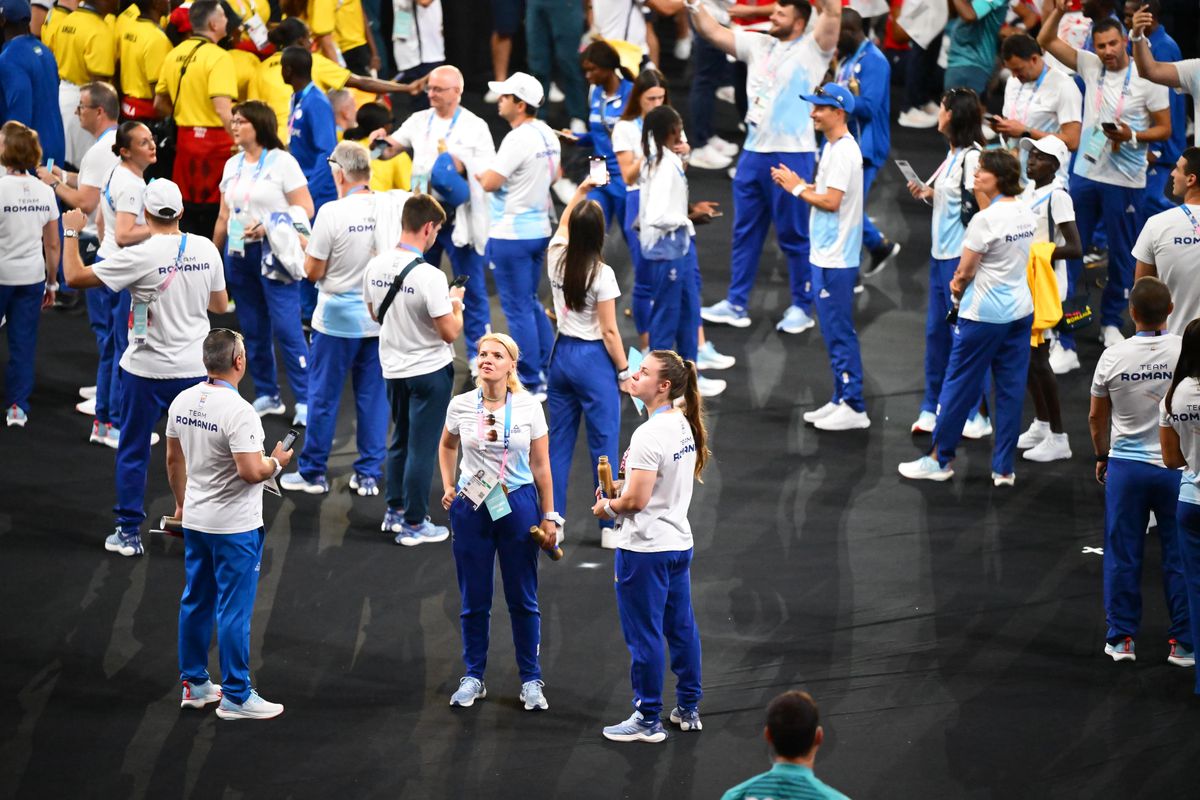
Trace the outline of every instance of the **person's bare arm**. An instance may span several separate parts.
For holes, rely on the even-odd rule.
[[[286,193],[285,197],[289,205],[299,206],[310,220],[315,216],[315,208],[309,188],[305,185]]]
[[[1155,264],[1139,261],[1136,262],[1135,273],[1135,282],[1143,277],[1158,277],[1157,268]]]
[[[1109,436],[1111,412],[1111,399],[1107,397],[1101,397],[1091,396],[1091,400],[1088,418],[1089,429],[1094,452],[1098,456],[1106,457],[1109,449]],[[1095,469],[1096,478],[1099,483],[1105,483],[1106,477],[1107,462],[1098,460]]]
[[[549,454],[549,435],[544,435],[530,442],[530,469],[533,475],[543,515],[555,512],[552,476]],[[546,538],[543,540],[553,549],[557,542],[558,526],[556,522],[542,518],[539,524]]]
[[[231,98],[227,97],[213,97],[211,100],[214,109],[220,119],[225,130],[231,137],[233,136],[232,125],[232,108],[233,102]]]
[[[165,119],[173,116],[174,109],[174,105],[169,96],[163,93],[157,93],[154,98],[154,110],[159,117]]]
[[[184,503],[187,477],[186,463],[180,440],[176,438],[168,436],[166,440],[166,467],[168,482],[176,503],[175,516],[181,517]]]
[[[952,295],[960,299],[966,287],[973,279],[977,271],[983,255],[968,248],[964,247],[960,261],[950,283]]]
[[[730,29],[723,26],[714,19],[703,5],[693,2],[688,8],[691,23],[696,32],[707,40],[715,47],[728,55],[736,57],[736,46],[734,32]]]
[[[506,182],[506,177],[497,172],[489,169],[475,176],[477,180],[485,192],[493,192],[499,189]]]
[[[286,467],[290,462],[293,454],[292,450],[282,450],[282,443],[277,443],[270,457],[265,456],[262,452],[233,453],[239,477],[247,483],[260,483],[272,477],[276,470],[276,460],[280,467]]]
[[[1154,23],[1153,15],[1143,7],[1134,14],[1132,21],[1132,54],[1139,76],[1154,83],[1177,89],[1182,86],[1176,66],[1173,62],[1159,62],[1153,56],[1146,33]]]
[[[314,282],[320,280],[325,276],[327,269],[327,260],[314,257],[310,254],[306,254],[305,258],[304,267],[306,277],[309,281]]]
[[[1069,259],[1075,259],[1082,258],[1083,252],[1080,233],[1075,222],[1071,221],[1058,224],[1058,230],[1063,234],[1064,244],[1056,247],[1052,255],[1052,260]]]
[[[116,214],[114,237],[118,246],[127,247],[141,243],[150,237],[151,233],[148,225],[138,225],[134,214],[127,212],[121,211]]]
[[[84,265],[79,251],[79,243],[78,236],[66,237],[62,250],[62,261],[65,280],[70,287],[79,289],[100,287],[104,284],[91,268]],[[65,213],[62,218],[63,228],[77,232],[81,230],[86,220],[85,215],[76,208]]]
[[[449,509],[457,493],[457,488],[455,480],[455,469],[457,460],[460,437],[444,428],[439,446],[438,455],[439,470],[443,485],[443,492],[442,505],[444,509]]]
[[[221,291],[210,292],[210,300],[207,309],[210,313],[223,314],[228,311],[228,294],[226,290],[219,290]]]
[[[820,0],[820,12],[812,31],[815,43],[821,51],[833,51],[836,47],[840,31],[841,11],[841,0]]]
[[[970,0],[951,0],[952,5],[962,20],[969,23],[977,21],[978,17]]]
[[[1181,450],[1178,434],[1172,427],[1159,427],[1162,456],[1164,465],[1171,469],[1181,469],[1189,466]]]
[[[1048,52],[1071,70],[1078,71],[1077,50],[1065,41],[1058,37],[1058,27],[1063,15],[1068,7],[1068,0],[1048,0],[1043,8],[1043,23],[1038,35],[1037,40],[1044,50]]]
[[[464,287],[455,287],[450,289],[449,294],[451,301],[451,313],[437,317],[432,320],[437,333],[444,343],[452,343],[457,339],[462,330],[463,324],[463,299],[465,292]]]

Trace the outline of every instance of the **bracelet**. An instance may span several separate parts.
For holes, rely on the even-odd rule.
[[[275,468],[270,478],[275,478],[281,473],[283,468],[279,461],[274,456],[268,456],[269,460],[275,464]]]
[[[1103,455],[1099,455],[1095,456],[1096,463],[1105,463],[1109,460],[1109,456],[1107,454]]]
[[[61,185],[62,181],[56,181],[49,187],[53,190],[51,191],[56,191],[59,186]]]
[[[805,182],[801,181],[792,189],[791,194],[797,198],[800,198],[804,190],[808,188]]]
[[[51,292],[58,292],[60,287],[57,282],[46,282],[45,290]]]
[[[452,304],[456,303],[461,306],[465,305],[463,299],[452,295],[449,299]]]
[[[610,500],[606,500],[604,504],[603,509],[606,515],[611,519],[616,519],[618,515],[612,508]]]
[[[628,366],[624,369],[617,372],[617,378],[618,382],[623,382],[627,380],[631,377],[631,372]]]
[[[1136,131],[1131,129],[1131,138],[1132,146],[1136,148],[1139,144]]]
[[[64,239],[78,239],[79,235],[79,232],[68,228],[64,230],[64,234],[63,232]]]
[[[684,6],[689,12],[693,14],[697,14],[700,8],[700,4],[698,0],[684,0]]]
[[[1130,42],[1139,42],[1147,40],[1144,34],[1142,35],[1136,35],[1130,36]]]

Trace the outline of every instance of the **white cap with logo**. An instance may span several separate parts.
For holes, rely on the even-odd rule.
[[[489,81],[488,86],[490,90],[498,95],[511,95],[523,101],[533,107],[540,107],[544,100],[544,91],[540,81],[525,72],[515,72],[506,81]]]
[[[1060,167],[1066,165],[1070,158],[1070,153],[1066,144],[1059,137],[1052,135],[1048,135],[1036,140],[1028,137],[1020,139],[1019,148],[1025,152],[1035,148],[1044,153],[1057,159]]]

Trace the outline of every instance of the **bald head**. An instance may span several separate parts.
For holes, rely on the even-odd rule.
[[[442,117],[448,117],[456,111],[459,105],[464,85],[464,78],[459,69],[451,65],[444,65],[436,68],[429,73],[429,78],[426,90],[432,107],[437,114]]]

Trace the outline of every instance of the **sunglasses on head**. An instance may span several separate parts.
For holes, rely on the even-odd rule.
[[[826,92],[823,87],[818,87],[814,93],[815,96],[827,98],[833,101],[840,108],[844,109],[843,100],[836,95]]]

